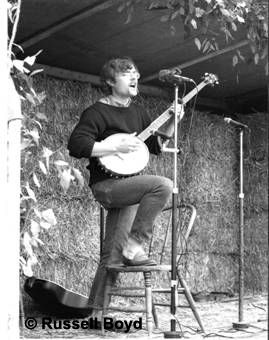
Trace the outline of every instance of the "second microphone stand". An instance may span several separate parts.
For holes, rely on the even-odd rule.
[[[244,127],[240,127],[240,157],[240,187],[239,198],[240,202],[239,221],[239,291],[238,304],[239,302],[238,309],[238,322],[233,322],[233,328],[239,330],[244,329],[249,327],[248,323],[244,322],[243,311],[244,287],[244,202],[243,179],[243,137]]]
[[[173,181],[172,204],[172,230],[171,234],[172,240],[171,267],[172,265],[171,278],[171,302],[170,311],[172,316],[170,322],[170,331],[164,333],[164,338],[180,338],[184,335],[182,333],[176,330],[176,319],[175,319],[177,304],[177,252],[176,229],[177,222],[176,219],[177,215],[176,213],[178,201],[177,171],[178,143],[178,114],[177,116],[178,108],[178,85],[174,84],[174,148],[164,148],[165,152],[173,152]]]

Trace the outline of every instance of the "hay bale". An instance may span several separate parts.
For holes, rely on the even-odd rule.
[[[181,151],[178,162],[179,200],[196,205],[198,214],[188,246],[189,252],[185,268],[188,282],[193,291],[210,290],[219,291],[236,290],[238,285],[237,269],[238,249],[238,227],[239,223],[238,204],[238,141],[236,131],[224,125],[222,117],[204,112],[187,111],[180,125],[179,144]],[[43,178],[45,189],[38,193],[38,201],[42,208],[53,208],[58,222],[43,238],[45,246],[38,249],[40,265],[35,268],[35,275],[55,281],[69,289],[75,290],[82,294],[88,294],[99,258],[99,207],[87,185],[81,189],[73,184],[65,195],[62,191],[55,172],[50,178]],[[248,267],[246,265],[246,289],[264,290],[266,279],[266,264],[263,257],[266,251],[265,237],[267,224],[266,222],[268,206],[267,199],[267,157],[266,140],[260,130],[265,118],[265,114],[256,114],[251,119],[252,133],[245,159],[246,170],[245,174],[246,212],[246,250]],[[37,90],[45,91],[47,97],[40,107],[33,108],[27,103],[23,106],[24,113],[32,111],[45,113],[49,120],[43,124],[42,140],[55,152],[51,160],[62,159],[81,170],[87,182],[89,174],[85,168],[87,160],[76,160],[70,157],[66,148],[68,138],[82,111],[100,97],[100,91],[88,84],[61,80],[50,77],[37,76],[35,83]],[[172,178],[173,163],[171,154],[164,154],[159,157],[153,155],[145,172]],[[170,104],[163,100],[139,96],[138,100],[153,117],[159,116]],[[157,244],[163,240],[162,227],[156,230]],[[169,283],[167,277],[162,277],[155,282],[162,285]],[[122,279],[130,284],[134,278],[129,274]],[[27,178],[29,169],[24,168],[22,178]],[[42,173],[36,169],[38,175],[42,177]],[[29,223],[24,227],[29,229]]]

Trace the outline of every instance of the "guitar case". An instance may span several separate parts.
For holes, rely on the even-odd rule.
[[[88,299],[87,297],[66,289],[60,285],[48,280],[40,279],[34,277],[29,277],[25,280],[24,287],[25,292],[40,306],[42,310],[52,315],[63,318],[83,318],[89,316],[92,310],[88,303]]]

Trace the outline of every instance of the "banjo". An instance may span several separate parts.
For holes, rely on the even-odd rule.
[[[116,133],[106,138],[105,141],[109,143],[114,143],[128,137],[129,138],[135,138],[139,143],[138,150],[127,153],[123,153],[119,152],[111,155],[107,155],[99,157],[99,162],[102,168],[113,177],[129,177],[140,173],[145,168],[149,161],[149,151],[144,141],[162,126],[167,121],[171,118],[171,111],[173,111],[174,105],[174,103],[165,111],[144,130],[137,136],[130,137],[130,134],[124,133]],[[217,75],[205,73],[203,81],[186,95],[182,100],[182,105],[186,104],[191,99],[202,89],[208,84],[215,85],[213,84],[218,83]],[[179,117],[179,121],[184,117],[184,113]]]

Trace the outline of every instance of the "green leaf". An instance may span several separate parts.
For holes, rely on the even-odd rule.
[[[38,130],[35,128],[29,132],[29,134],[33,139],[36,144],[39,145],[39,138],[40,138]]]
[[[239,84],[239,76],[240,75],[236,74],[236,83]]]
[[[36,221],[32,220],[31,221],[31,227],[30,227],[32,235],[35,237],[38,237],[38,235],[40,231],[40,227],[38,223]]]
[[[54,161],[54,164],[58,166],[68,166],[70,165],[66,162],[62,160],[58,160]]]
[[[19,260],[21,265],[26,265],[27,262],[26,261],[23,256],[20,256]]]
[[[204,46],[203,49],[202,53],[203,51],[203,53],[207,52],[210,48],[211,44],[210,45],[210,41],[207,41]]]
[[[36,186],[39,188],[41,187],[40,183],[35,173],[33,173],[33,180]]]
[[[25,58],[24,61],[26,63],[31,66],[35,63],[36,57],[37,56],[29,56]]]
[[[74,176],[71,175],[71,168],[67,169],[65,169],[61,171],[60,170],[58,176],[60,179],[60,184],[63,189],[64,192],[66,193],[70,185],[71,180],[74,180]]]
[[[169,20],[170,14],[165,14],[167,15],[162,16],[160,19],[161,22],[167,22]]]
[[[24,62],[31,66],[35,63],[36,58],[42,51],[43,50],[39,50],[35,55],[26,57],[24,60]]]
[[[45,92],[40,92],[42,93],[38,93],[36,96],[36,100],[37,99],[39,104],[41,104],[44,100],[46,97],[46,96]]]
[[[185,15],[185,11],[184,7],[180,7],[179,12],[181,15]]]
[[[118,7],[118,12],[122,12],[124,10],[125,6],[125,1],[121,2],[123,3]]]
[[[40,226],[45,229],[48,230],[51,226],[51,224],[43,220],[40,222]]]
[[[49,158],[53,153],[51,150],[46,147],[43,147],[43,155],[41,155],[45,158],[46,164],[47,169],[49,170]]]
[[[36,198],[34,191],[30,188],[28,181],[25,186],[27,192],[30,198],[34,200],[35,202],[37,201]]]
[[[33,122],[38,125],[38,126],[42,131],[42,126],[40,122],[34,119],[33,118]]]
[[[78,181],[79,184],[82,188],[84,185],[84,179],[79,169],[75,168],[73,168],[73,171],[75,176]]]
[[[195,12],[195,14],[197,18],[199,18],[203,16],[205,12],[202,8],[198,7],[195,9],[196,14]]]
[[[174,25],[170,25],[170,32],[172,36],[175,36],[176,32],[176,29]]]
[[[20,257],[20,264],[22,268],[23,274],[27,277],[31,277],[33,276],[33,272],[31,266],[31,262],[29,261],[25,262],[27,261],[22,257]]]
[[[36,106],[36,104],[35,99],[33,95],[29,93],[26,93],[26,97],[27,99],[32,105]]]
[[[21,144],[21,150],[23,150],[27,148],[32,145],[32,140],[31,140],[27,138],[23,138]]]
[[[194,40],[196,47],[197,45],[198,50],[202,49],[201,48],[201,44],[200,40],[196,37]]]
[[[197,29],[197,23],[195,19],[192,19],[190,22],[194,29]]]
[[[43,152],[42,156],[46,158],[48,158],[53,154],[53,150],[52,152],[49,148],[46,147],[43,147]]]
[[[44,69],[39,69],[32,71],[30,74],[30,76],[33,76],[44,71]]]
[[[33,255],[33,250],[31,244],[31,238],[28,232],[25,232],[23,238],[22,243],[28,255],[31,256]]]
[[[41,119],[39,120],[43,120],[47,122],[48,122],[48,118],[47,117],[44,113],[39,112],[36,114],[36,118]]]
[[[132,15],[131,10],[128,14],[126,21],[125,20],[124,24],[129,24],[130,23],[132,18]]]
[[[41,219],[41,215],[40,211],[35,208],[34,209],[34,213],[35,213],[37,217]]]
[[[245,57],[241,54],[240,50],[237,50],[237,53],[240,59],[245,62]]]
[[[238,15],[237,16],[237,20],[241,23],[245,23],[245,22],[244,18]]]
[[[225,33],[226,40],[228,43],[229,39],[234,40],[233,36],[232,35],[228,29],[227,30],[226,28]]]
[[[173,20],[179,15],[179,11],[175,11],[171,16],[171,20]]]
[[[220,8],[221,13],[225,16],[228,17],[232,16],[231,15],[231,13],[227,10],[223,8]]]
[[[267,46],[266,46],[263,51],[260,58],[263,59],[268,55],[268,50]]]
[[[254,63],[257,65],[259,62],[259,54],[257,53],[255,53],[254,58]]]
[[[236,55],[234,55],[232,61],[233,67],[235,67],[238,63],[238,56]]]
[[[46,210],[45,210],[41,212],[41,216],[44,221],[48,223],[52,226],[56,225],[57,223],[57,222],[56,218],[52,209],[51,208]]]
[[[42,245],[44,245],[44,242],[39,239],[40,238],[35,238],[35,239],[37,242],[38,243]]]
[[[42,172],[46,175],[47,174],[47,170],[43,162],[41,161],[39,161],[39,166]]]
[[[14,67],[18,69],[20,72],[25,73],[29,73],[30,71],[26,68],[24,66],[24,62],[25,61],[16,59],[12,61]]]
[[[235,23],[233,22],[231,22],[231,24],[233,31],[237,31],[237,27]]]

